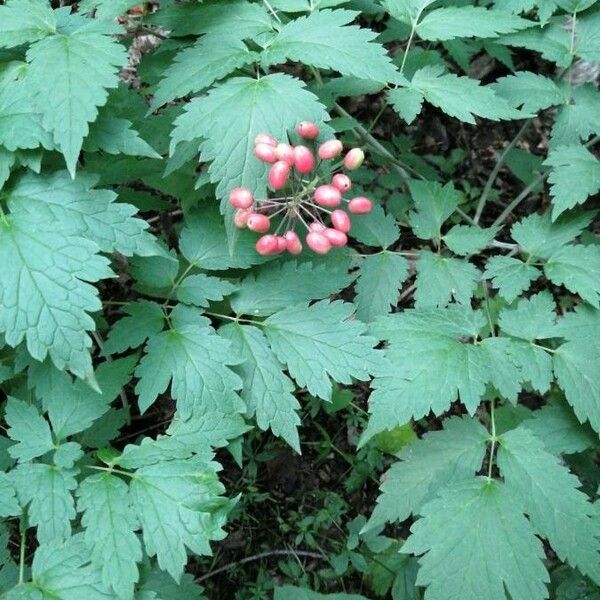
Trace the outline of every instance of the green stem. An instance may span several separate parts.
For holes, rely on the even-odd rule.
[[[90,465],[86,468],[105,472],[118,474],[132,478],[135,476],[133,473],[122,470],[117,468],[112,467],[108,467],[94,466]]]
[[[241,317],[232,317],[232,316],[219,313],[204,311],[203,314],[206,315],[213,316],[213,317],[238,323],[246,323],[255,325],[260,326],[264,326],[263,322]]]
[[[489,459],[488,472],[487,478],[490,480],[492,479],[492,474],[494,462],[494,457],[496,446],[497,439],[496,434],[495,411],[495,401],[493,398],[490,402],[490,412],[491,434],[491,443]]]
[[[22,528],[20,539],[19,564],[19,577],[18,584],[20,585],[24,583],[25,558],[26,542],[26,527],[22,523],[23,530]]]
[[[417,23],[416,22],[412,24],[411,31],[405,48],[399,72],[402,76],[405,65],[408,53],[412,43],[415,34],[416,28]]]

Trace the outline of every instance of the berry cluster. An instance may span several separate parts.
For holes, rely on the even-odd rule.
[[[339,158],[343,151],[342,143],[336,139],[329,140],[319,145],[315,152],[315,141],[319,134],[319,129],[316,124],[304,121],[297,126],[296,131],[300,137],[313,145],[312,150],[305,145],[293,146],[262,132],[255,139],[254,155],[262,161],[271,164],[268,175],[269,187],[281,195],[256,200],[250,190],[241,187],[231,190],[229,198],[231,205],[237,209],[234,217],[235,225],[240,228],[246,227],[252,231],[263,234],[256,243],[256,251],[262,255],[276,254],[286,251],[298,255],[304,247],[295,229],[298,224],[306,230],[305,241],[310,249],[319,254],[325,254],[333,247],[340,247],[347,244],[347,234],[351,226],[350,219],[346,211],[339,207],[346,202],[349,213],[364,214],[372,210],[372,202],[362,195],[348,200],[342,195],[351,190],[352,184],[350,177],[344,173],[338,172],[342,165],[349,171],[359,168],[364,161],[364,152],[358,148],[353,148],[346,153],[342,161],[331,165],[326,184],[317,171],[324,162]],[[275,233],[268,233],[273,219],[279,220]]]

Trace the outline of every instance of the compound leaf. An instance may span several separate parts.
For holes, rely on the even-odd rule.
[[[17,443],[9,447],[9,454],[20,461],[28,461],[45,454],[54,448],[54,443],[48,422],[42,417],[35,406],[10,397],[6,403],[5,420],[9,427],[8,432],[9,437]]]
[[[30,42],[34,42],[56,32],[56,19],[49,3],[44,0],[8,0],[0,9],[0,47],[11,48]]]

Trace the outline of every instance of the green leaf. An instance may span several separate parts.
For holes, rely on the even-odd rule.
[[[127,484],[122,480],[109,473],[100,473],[86,478],[77,489],[78,503],[78,510],[83,513],[82,524],[84,528],[85,541],[91,552],[91,561],[102,573],[102,580],[105,585],[112,588],[120,599],[132,598],[134,586],[139,578],[137,564],[142,558],[141,544],[134,532],[137,527],[137,519],[132,507]]]
[[[430,600],[447,600],[454,597],[463,600],[509,600],[544,600],[548,594],[545,584],[550,580],[543,563],[544,553],[542,545],[518,504],[504,484],[482,477],[447,488],[421,510],[423,517],[412,526],[411,535],[400,551],[424,556],[419,559],[420,567],[416,585],[427,586],[426,597]]]
[[[102,113],[90,127],[89,134],[83,144],[83,150],[87,152],[94,152],[101,150],[112,155],[122,154],[158,159],[162,156],[140,137],[139,133],[132,128],[132,123],[125,119],[117,118],[109,114]]]
[[[191,459],[186,461],[172,461],[159,463],[136,470],[130,485],[130,491],[133,507],[143,528],[143,539],[148,557],[157,556],[159,566],[170,573],[174,579],[179,580],[187,560],[186,547],[196,554],[207,555],[211,553],[209,540],[222,540],[226,535],[222,528],[232,503],[219,496],[225,491],[215,472],[216,464]]]
[[[394,18],[404,22],[416,24],[425,8],[436,1],[434,0],[384,0],[383,4]]]
[[[600,246],[592,245],[588,246],[578,245],[570,245],[559,249],[549,258],[544,267],[545,274],[552,282],[558,285],[563,285],[570,291],[578,294],[596,308],[600,307]]]
[[[76,516],[73,498],[71,492],[78,486],[75,477],[76,471],[65,469],[52,465],[37,463],[22,463],[9,473],[15,485],[20,502],[23,507],[29,504],[28,513],[29,524],[37,527],[37,538],[41,544],[65,540],[71,536],[71,522]]]
[[[409,213],[409,223],[415,235],[423,240],[437,239],[441,237],[441,226],[454,212],[460,202],[460,195],[450,182],[443,186],[437,182],[429,181],[410,181],[409,186],[416,210]]]
[[[212,412],[228,415],[235,420],[240,418],[236,413],[243,410],[243,405],[235,390],[241,389],[242,381],[229,367],[239,363],[239,358],[232,354],[230,342],[216,335],[207,318],[197,316],[194,324],[185,324],[179,328],[174,322],[172,329],[160,333],[150,338],[145,347],[145,353],[135,373],[140,380],[136,387],[140,409],[143,413],[165,390],[172,379],[171,395],[177,402],[177,408],[181,418],[187,419],[195,412]]]
[[[9,437],[18,443],[9,447],[9,454],[21,462],[27,461],[45,454],[54,448],[54,443],[48,423],[40,414],[36,407],[11,397],[6,403],[5,420],[9,427],[8,432]]]
[[[528,515],[534,529],[548,540],[560,558],[600,583],[600,540],[596,538],[600,533],[600,526],[592,520],[593,507],[587,496],[577,489],[582,485],[556,457],[545,450],[544,443],[526,429],[518,428],[502,435],[497,457],[498,465],[507,488]]]
[[[125,15],[127,11],[139,3],[137,0],[82,0],[79,4],[79,13],[88,13],[94,11],[94,17],[97,19],[112,20],[121,15]]]
[[[535,24],[512,14],[474,6],[464,6],[462,7],[446,7],[438,8],[428,13],[417,25],[416,32],[421,39],[432,41],[441,41],[464,37],[495,38],[500,34],[509,33],[525,29]]]
[[[308,589],[286,585],[284,586],[275,588],[274,595],[274,600],[367,600],[364,596],[355,594],[338,593],[326,594],[317,593]]]
[[[551,134],[550,147],[569,146],[577,145],[582,141],[586,141],[590,135],[600,133],[600,110],[599,106],[600,96],[597,89],[592,85],[582,85],[571,89],[568,97],[564,99],[562,105],[557,112]]]
[[[32,223],[36,221],[49,221],[59,226],[61,230],[74,235],[79,235],[96,243],[103,252],[117,251],[126,256],[134,255],[149,256],[163,254],[163,250],[158,246],[154,237],[147,230],[149,225],[144,221],[134,217],[137,211],[132,205],[115,201],[117,196],[113,191],[98,189],[93,189],[98,180],[96,176],[80,173],[76,180],[72,180],[66,171],[60,171],[48,176],[28,173],[20,178],[8,195],[9,206],[13,214],[24,214]]]
[[[0,516],[3,517],[16,516],[20,514],[21,510],[15,496],[15,489],[6,473],[0,471]]]
[[[136,348],[143,344],[146,340],[162,331],[165,321],[165,315],[160,305],[154,302],[143,300],[131,303],[123,307],[123,312],[129,315],[122,318],[112,325],[102,350],[104,356],[123,352],[131,348]]]
[[[284,25],[267,47],[261,57],[262,64],[267,66],[284,63],[289,60],[306,64],[319,68],[330,69],[337,71],[344,75],[384,82],[393,81],[397,78],[397,71],[382,45],[373,42],[377,34],[369,30],[348,24],[358,15],[357,11],[339,10],[321,10],[295,19]]]
[[[368,215],[361,215],[357,218],[352,219],[352,227],[350,236],[362,243],[371,246],[386,248],[396,242],[400,236],[400,231],[395,219],[390,213],[386,214],[381,206],[376,204]]]
[[[202,38],[193,46],[184,50],[176,55],[171,64],[164,72],[164,76],[157,87],[151,104],[155,109],[176,98],[182,97],[194,92],[201,91],[232,72],[244,66],[257,60],[258,56],[255,52],[249,51],[246,45],[241,41],[240,34],[232,27],[227,33],[210,34]]]
[[[199,585],[195,583],[193,575],[186,573],[182,576],[179,582],[175,582],[168,574],[154,566],[150,572],[146,572],[143,577],[143,581],[139,589],[141,593],[148,591],[149,592],[155,594],[157,599],[164,600],[208,600],[202,593],[203,589]]]
[[[390,312],[391,306],[395,305],[398,297],[398,291],[408,276],[408,264],[405,258],[396,254],[385,251],[381,253],[365,257],[360,267],[359,276],[355,288],[356,292],[355,303],[357,307],[357,317],[364,322],[369,322],[380,316]]]
[[[293,306],[276,313],[264,321],[265,333],[276,355],[287,367],[290,374],[301,387],[306,386],[310,393],[327,401],[331,398],[332,388],[330,377],[339,383],[350,384],[353,378],[363,381],[380,365],[383,359],[380,352],[372,348],[377,342],[375,338],[364,335],[366,328],[360,321],[348,320],[353,310],[353,305],[339,301],[331,302],[323,300],[310,306],[304,305]]]
[[[552,218],[556,219],[564,211],[584,202],[590,196],[600,191],[600,161],[582,145],[573,145],[571,146],[561,146],[551,150],[544,164],[553,167],[548,179],[551,185],[550,191],[553,201]]]
[[[116,88],[119,80],[117,70],[126,63],[125,49],[109,37],[92,31],[81,30],[68,35],[55,35],[37,42],[28,49],[27,56],[30,68],[27,74],[38,111],[43,115],[44,127],[53,132],[54,140],[64,155],[68,170],[74,178],[77,161],[84,137],[88,134],[88,123],[97,117],[97,107],[105,104],[107,97],[106,88]]]
[[[234,187],[243,186],[248,188],[259,197],[265,195],[267,167],[253,155],[253,141],[258,133],[267,132],[281,140],[297,123],[300,115],[305,119],[321,124],[329,118],[324,108],[313,94],[307,91],[301,81],[283,73],[276,73],[256,79],[244,77],[231,78],[225,83],[214,88],[204,97],[195,99],[184,107],[185,112],[175,120],[175,128],[172,134],[171,155],[179,142],[203,138],[200,147],[201,159],[205,162],[210,162],[209,173],[211,182],[217,183],[217,196],[222,199],[222,211],[226,213],[227,193]]]
[[[235,370],[241,375],[243,383],[241,395],[246,404],[248,416],[255,416],[258,426],[263,430],[271,429],[274,435],[281,437],[296,451],[300,453],[300,443],[298,435],[298,428],[301,422],[297,412],[300,406],[293,394],[295,385],[282,371],[283,367],[269,346],[263,333],[255,327],[230,324],[219,329],[219,334],[231,341],[234,353],[245,360]]]
[[[574,57],[571,53],[571,32],[567,30],[564,25],[564,19],[559,19],[542,27],[531,28],[524,31],[506,35],[501,37],[498,41],[503,44],[529,49],[540,53],[542,57],[557,64],[560,67],[568,67]],[[544,6],[551,0],[545,0],[541,5]]]
[[[232,308],[238,314],[247,314],[257,316],[266,316],[292,305],[315,299],[321,299],[340,291],[352,282],[353,276],[348,273],[350,266],[350,255],[331,254],[325,259],[314,259],[309,262],[299,262],[292,260],[268,264],[255,270],[241,281],[238,289],[231,299]]]
[[[494,237],[498,231],[498,227],[482,228],[477,226],[455,225],[442,237],[449,249],[456,254],[465,256],[476,253],[487,246]]]
[[[444,68],[439,65],[428,65],[416,71],[410,83],[411,88],[420,92],[429,103],[439,108],[448,115],[470,124],[475,124],[474,115],[493,120],[512,119],[520,119],[528,116],[509,106],[508,102],[500,96],[489,86],[481,86],[479,81],[465,77],[461,77],[448,73],[444,73]]]
[[[233,293],[238,287],[225,280],[201,274],[187,276],[177,287],[176,295],[178,300],[184,303],[202,307],[208,307],[210,301],[221,301],[224,297]]]
[[[453,299],[460,304],[469,305],[476,287],[481,277],[481,273],[474,265],[463,259],[447,258],[424,249],[420,254],[417,264],[417,270],[415,300],[415,306],[419,308],[442,307],[450,303]]]
[[[403,119],[410,125],[421,111],[424,98],[420,92],[414,89],[408,88],[396,88],[388,91],[388,100],[399,115]]]
[[[535,267],[517,258],[505,256],[492,256],[488,261],[483,276],[487,279],[491,279],[493,286],[498,289],[499,295],[504,298],[507,302],[511,303],[523,292],[528,289],[532,281],[536,280],[540,275],[540,271]]]
[[[542,75],[527,71],[520,71],[512,75],[502,77],[491,86],[497,94],[506,99],[509,104],[515,108],[520,108],[527,113],[536,113],[551,106],[559,105],[565,101],[564,94],[554,81]]]
[[[0,6],[0,47],[10,48],[37,41],[56,32],[56,22],[54,13],[46,0],[7,0],[4,6]]]
[[[375,509],[363,531],[377,528],[385,524],[404,521],[412,514],[418,514],[422,506],[436,496],[437,492],[449,484],[471,479],[481,467],[485,454],[487,441],[489,436],[487,430],[474,419],[453,417],[444,422],[444,430],[428,432],[422,439],[412,443],[403,449],[398,455],[399,461],[393,464],[385,475]]]

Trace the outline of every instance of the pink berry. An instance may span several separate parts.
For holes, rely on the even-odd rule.
[[[271,145],[262,143],[256,145],[253,152],[256,157],[265,162],[270,163],[274,163],[277,159],[275,147]]]
[[[318,151],[318,155],[321,159],[326,160],[334,158],[342,152],[343,148],[342,144],[338,139],[334,139],[325,142],[319,146]]]
[[[351,222],[349,217],[345,211],[339,209],[334,211],[331,215],[331,220],[334,228],[344,233],[348,233],[351,227]]]
[[[278,248],[278,241],[277,236],[269,234],[264,235],[257,240],[255,247],[257,252],[262,255],[267,255],[272,254],[276,252]]]
[[[276,139],[272,136],[268,134],[264,133],[261,133],[256,136],[255,141],[254,141],[256,145],[261,144],[266,144],[275,147],[278,143]]]
[[[336,229],[328,228],[323,232],[333,247],[341,247],[347,244],[347,237],[345,233]]]
[[[326,226],[322,223],[318,221],[314,221],[308,225],[310,226],[309,227],[310,231],[319,232],[323,232],[326,230]]]
[[[351,213],[358,214],[362,214],[369,213],[372,209],[372,203],[369,199],[365,197],[360,196],[351,200],[348,205],[348,208]]]
[[[332,185],[338,189],[339,191],[343,193],[351,189],[352,183],[350,179],[347,175],[341,173],[335,174],[332,179]]]
[[[306,242],[309,247],[315,252],[319,254],[326,254],[331,248],[331,244],[329,240],[324,233],[316,232],[312,231],[306,235]]]
[[[318,137],[319,132],[319,128],[315,123],[307,121],[302,121],[297,126],[296,130],[299,136],[305,139],[309,140],[313,140]]]
[[[251,192],[247,189],[242,187],[238,187],[231,190],[229,197],[230,204],[236,208],[246,209],[252,206],[253,202],[253,196]]]
[[[276,236],[277,240],[277,253],[279,253],[283,252],[287,250],[287,241],[285,237],[283,236]]]
[[[291,166],[287,161],[279,160],[271,166],[268,175],[269,183],[273,190],[277,190],[282,189],[286,185],[291,167]]]
[[[294,164],[295,158],[294,152],[294,148],[290,145],[285,143],[279,143],[275,149],[275,154],[277,159],[281,161],[285,161],[291,165]]]
[[[344,166],[349,170],[354,170],[359,168],[363,163],[365,156],[363,151],[359,148],[353,148],[345,155],[344,160]]]
[[[302,244],[297,234],[293,231],[289,229],[284,235],[286,242],[287,249],[291,254],[296,255],[301,253],[303,248]]]
[[[306,174],[313,170],[315,165],[315,159],[313,153],[305,146],[299,145],[294,147],[293,151],[294,153],[294,164],[297,171],[302,174]]]
[[[269,230],[270,226],[270,221],[268,217],[264,215],[257,213],[252,213],[248,216],[247,223],[247,227],[252,231],[259,233],[264,233]]]
[[[340,204],[342,199],[341,192],[335,186],[326,184],[327,185],[322,185],[316,188],[314,195],[315,202],[321,206],[328,207],[334,207]]]
[[[242,228],[246,227],[248,219],[251,213],[251,210],[245,209],[238,209],[234,215],[234,223],[237,228]]]

